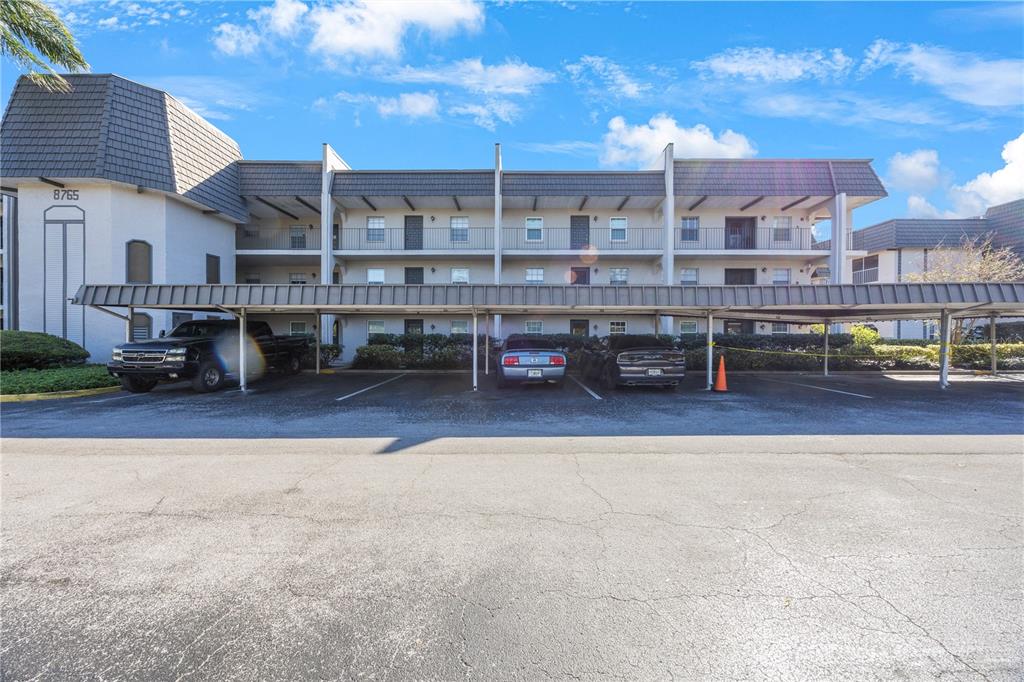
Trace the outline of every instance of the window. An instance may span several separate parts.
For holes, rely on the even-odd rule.
[[[773,268],[773,274],[772,283],[776,285],[788,285],[791,281],[791,268]]]
[[[772,239],[776,242],[788,242],[792,241],[792,218],[789,216],[774,216],[773,223]]]
[[[544,282],[544,268],[526,268],[526,277],[525,279],[526,283],[536,284],[540,284]]]
[[[590,285],[590,267],[570,267],[570,284],[575,285]]]
[[[469,238],[469,217],[456,217],[450,217],[450,242],[468,242]]]
[[[306,230],[305,226],[299,225],[293,225],[289,227],[290,249],[306,249]]]
[[[409,285],[416,284],[424,284],[424,267],[404,267],[404,283]]]
[[[461,267],[453,267],[451,270],[451,282],[454,284],[469,284],[469,268]]]
[[[385,242],[385,219],[381,216],[367,216],[366,242]]]
[[[627,235],[628,219],[624,217],[615,217],[610,219],[610,240],[614,242],[623,242],[627,240]]]
[[[627,285],[628,283],[629,267],[614,267],[609,269],[609,280],[611,285]]]
[[[699,281],[699,268],[682,268],[680,271],[680,283],[683,285],[697,285]]]
[[[526,229],[526,241],[542,241],[543,237],[543,218],[537,217],[529,217],[525,219]]]
[[[698,332],[697,321],[688,320],[690,321],[684,320],[680,322],[680,334],[684,335],[691,334],[697,334]]]
[[[180,325],[190,321],[193,319],[192,313],[172,312],[172,322],[171,326],[172,330],[176,328]]]
[[[465,335],[469,334],[469,320],[453,320],[450,322],[451,328],[451,335]]]
[[[622,335],[626,334],[627,329],[627,325],[626,321],[609,321],[609,335]]]
[[[367,284],[376,284],[381,285],[385,283],[385,272],[384,268],[367,268]]]
[[[143,313],[133,313],[131,320],[131,337],[132,341],[140,341],[152,338],[152,319],[150,315]]]
[[[212,254],[206,254],[206,284],[219,284],[221,280],[220,271],[220,257]]]
[[[528,320],[524,322],[524,332],[527,334],[543,334],[543,321],[539,320]]]
[[[878,281],[878,255],[861,258],[853,259],[853,283],[856,284],[873,282]]]
[[[689,216],[681,218],[681,240],[685,242],[689,241],[696,242],[699,238],[699,217],[695,216]]]
[[[146,242],[138,240],[131,240],[126,243],[126,283],[140,283],[145,284],[152,283],[152,246]]]
[[[244,277],[244,283],[251,285],[257,285],[261,284],[261,275],[258,273],[247,273]]]
[[[367,320],[367,328],[368,338],[371,338],[376,335],[382,335],[386,333],[385,328],[385,322],[382,320]]]
[[[307,279],[305,273],[301,272],[289,272],[289,284],[300,285],[307,284]]]
[[[771,325],[771,334],[789,334],[789,327],[788,323],[782,322],[773,322]]]
[[[305,321],[291,321],[289,324],[289,334],[292,336],[305,336],[307,333],[307,325]]]

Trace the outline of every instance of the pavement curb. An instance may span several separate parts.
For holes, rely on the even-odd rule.
[[[12,394],[0,395],[0,403],[28,402],[32,401],[56,399],[97,395],[121,391],[123,389],[119,386],[113,386],[111,387],[105,387],[67,391],[62,391],[46,393]]]

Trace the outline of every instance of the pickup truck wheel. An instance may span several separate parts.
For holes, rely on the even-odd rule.
[[[495,372],[496,381],[496,385],[498,389],[503,389],[508,385],[502,374],[500,369]]]
[[[157,384],[159,380],[136,376],[123,376],[120,381],[122,388],[132,393],[145,393],[151,391]]]
[[[301,369],[301,359],[298,355],[293,355],[288,358],[285,369],[288,374],[294,375],[300,373]]]
[[[192,382],[194,390],[198,392],[211,392],[219,390],[223,385],[225,380],[224,371],[217,362],[208,360],[201,364],[197,373]]]

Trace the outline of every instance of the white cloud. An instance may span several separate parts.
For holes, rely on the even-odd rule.
[[[449,113],[459,116],[469,116],[475,124],[488,130],[495,130],[499,122],[509,124],[513,123],[519,117],[520,109],[518,105],[508,100],[498,99],[490,99],[483,103],[471,103],[453,106],[449,109]]]
[[[1015,200],[1024,197],[1024,134],[1004,144],[1002,156],[1005,163],[1004,167],[992,172],[984,172],[962,185],[954,185],[949,192],[954,206],[954,213],[961,216],[981,215],[987,207]]]
[[[400,56],[403,40],[408,32],[418,31],[437,36],[446,36],[459,30],[476,31],[483,25],[483,13],[482,6],[472,0],[417,0],[413,2],[394,2],[353,0],[349,2],[314,7],[307,15],[314,31],[309,50],[322,54],[328,58],[377,57],[394,58]]]
[[[690,128],[680,127],[675,119],[665,114],[657,114],[645,124],[629,125],[622,116],[615,117],[608,122],[608,132],[604,135],[601,163],[606,166],[625,166],[648,167],[657,162],[658,157],[669,142],[675,143],[675,157],[718,158],[741,158],[755,156],[756,148],[746,136],[727,129],[717,136],[705,124],[698,124]]]
[[[104,18],[97,21],[97,26],[102,29],[113,30],[123,30],[129,27],[121,23],[119,17],[115,16]]]
[[[263,7],[257,10],[251,10],[247,13],[250,18],[259,23],[266,26],[273,33],[286,36],[294,34],[299,27],[300,20],[309,10],[308,6],[298,0],[275,0],[274,4],[268,7]]]
[[[578,85],[584,86],[589,90],[600,90],[605,96],[609,95],[621,99],[636,99],[650,89],[651,85],[639,81],[630,76],[622,66],[604,57],[585,55],[578,62],[569,64],[565,67],[573,81]]]
[[[416,67],[406,66],[385,75],[386,80],[407,83],[435,83],[457,86],[472,92],[484,94],[530,94],[539,86],[554,80],[554,76],[546,70],[518,61],[507,60],[503,64],[485,65],[480,58],[470,58],[449,64],[435,67]]]
[[[942,212],[928,201],[924,196],[914,194],[908,197],[906,215],[910,218],[946,218],[957,217],[949,211]]]
[[[747,48],[733,48],[711,56],[704,60],[692,63],[691,67],[699,71],[705,76],[712,76],[720,78],[740,78],[747,81],[788,82],[811,78],[821,80],[838,78],[849,72],[854,62],[839,48],[824,52],[818,49],[793,52],[777,52],[771,47],[751,47]]]
[[[888,160],[888,171],[886,175],[886,183],[896,189],[915,192],[927,192],[936,188],[942,183],[943,179],[937,150],[919,149],[909,153],[896,153]]]
[[[233,118],[233,111],[251,111],[275,98],[266,94],[265,90],[250,83],[231,79],[211,76],[140,76],[138,80],[169,92],[186,105],[204,117],[212,119],[227,120]]]
[[[767,98],[751,98],[747,103],[749,108],[764,116],[821,120],[840,125],[867,125],[877,123],[928,126],[952,126],[950,121],[931,107],[915,103],[891,103],[851,94],[832,93],[828,97],[779,93]]]
[[[943,95],[958,102],[985,107],[1021,106],[1024,102],[1024,59],[1006,59],[986,60],[973,53],[956,52],[945,48],[912,43],[906,44],[877,39],[867,50],[859,71],[864,75],[888,66],[918,82],[922,82],[937,88]]]
[[[377,103],[378,112],[384,117],[399,116],[411,119],[428,118],[438,118],[439,102],[437,96],[433,93],[402,93],[396,98],[381,98]]]
[[[567,140],[555,142],[543,142],[513,143],[515,147],[527,151],[546,154],[556,154],[586,157],[591,157],[597,154],[601,147],[597,143],[581,140]]]
[[[249,56],[255,53],[260,43],[260,36],[253,28],[230,23],[222,23],[215,28],[213,42],[218,51],[229,56]]]

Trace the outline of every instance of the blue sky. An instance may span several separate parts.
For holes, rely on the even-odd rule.
[[[493,163],[493,142],[502,142],[506,168],[643,168],[670,139],[679,156],[872,158],[892,196],[856,212],[858,227],[890,217],[968,215],[1024,194],[1024,3],[760,3],[649,3],[511,2],[484,4],[466,0],[371,3],[285,0],[264,3],[60,1],[54,3],[74,31],[94,72],[113,72],[172,92],[238,141],[246,158],[318,158],[320,142],[327,141],[355,168],[487,168]],[[18,72],[5,62],[0,82],[5,102]]]

